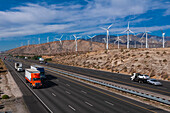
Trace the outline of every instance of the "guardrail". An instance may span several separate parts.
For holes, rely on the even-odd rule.
[[[141,92],[126,88],[118,86],[119,85],[115,85],[107,81],[103,82],[105,81],[98,79],[90,77],[79,76],[77,75],[72,74],[65,72],[50,68],[46,67],[44,68],[46,68],[53,71],[63,74],[67,75],[80,79],[94,83],[98,84],[112,88],[125,92],[133,94],[139,96],[154,100],[165,104],[170,105],[170,100],[165,99],[160,97],[148,94]]]

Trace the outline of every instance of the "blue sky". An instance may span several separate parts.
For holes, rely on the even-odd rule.
[[[0,0],[0,51],[18,47],[22,45],[26,45],[28,40],[30,40],[30,44],[37,44],[39,36],[41,39],[41,43],[46,43],[46,37],[49,36],[51,42],[55,37],[59,37],[64,33],[63,39],[68,38],[66,39],[74,38],[69,36],[73,34],[82,35],[83,38],[88,35],[103,34],[107,33],[99,27],[107,27],[113,23],[113,25],[110,30],[110,34],[114,35],[118,34],[126,29],[128,20],[130,22],[130,26],[132,31],[136,33],[140,33],[144,32],[145,28],[150,31],[152,35],[161,36],[161,28],[166,34],[166,36],[170,36],[170,0]]]

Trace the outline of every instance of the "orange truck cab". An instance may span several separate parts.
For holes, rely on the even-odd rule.
[[[41,80],[40,77],[40,72],[38,70],[32,69],[26,69],[25,72],[25,77],[26,83],[30,83],[30,85],[34,88],[38,88],[42,86]]]

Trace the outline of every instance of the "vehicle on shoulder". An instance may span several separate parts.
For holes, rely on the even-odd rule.
[[[147,83],[157,86],[161,86],[162,84],[162,83],[155,79],[149,79],[148,78]]]
[[[145,84],[150,77],[148,75],[137,73],[132,73],[131,80],[134,81],[141,83],[144,83],[145,81]]]

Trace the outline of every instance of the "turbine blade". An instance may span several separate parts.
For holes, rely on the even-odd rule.
[[[100,26],[101,29],[106,30],[108,29],[101,27]]]
[[[134,34],[134,32],[129,29],[130,32]]]
[[[92,37],[88,35],[87,35],[90,39]]]
[[[128,27],[127,27],[129,30],[129,24],[130,22],[128,20]]]
[[[59,38],[62,39],[63,35]]]
[[[113,24],[112,24],[107,28],[110,29]]]
[[[140,40],[143,39],[143,38],[146,33],[144,33],[141,38]]]
[[[120,33],[121,34],[127,32],[127,28],[126,30]]]
[[[91,38],[93,38],[97,35],[95,35]]]
[[[76,38],[77,38],[76,35],[72,35]]]

